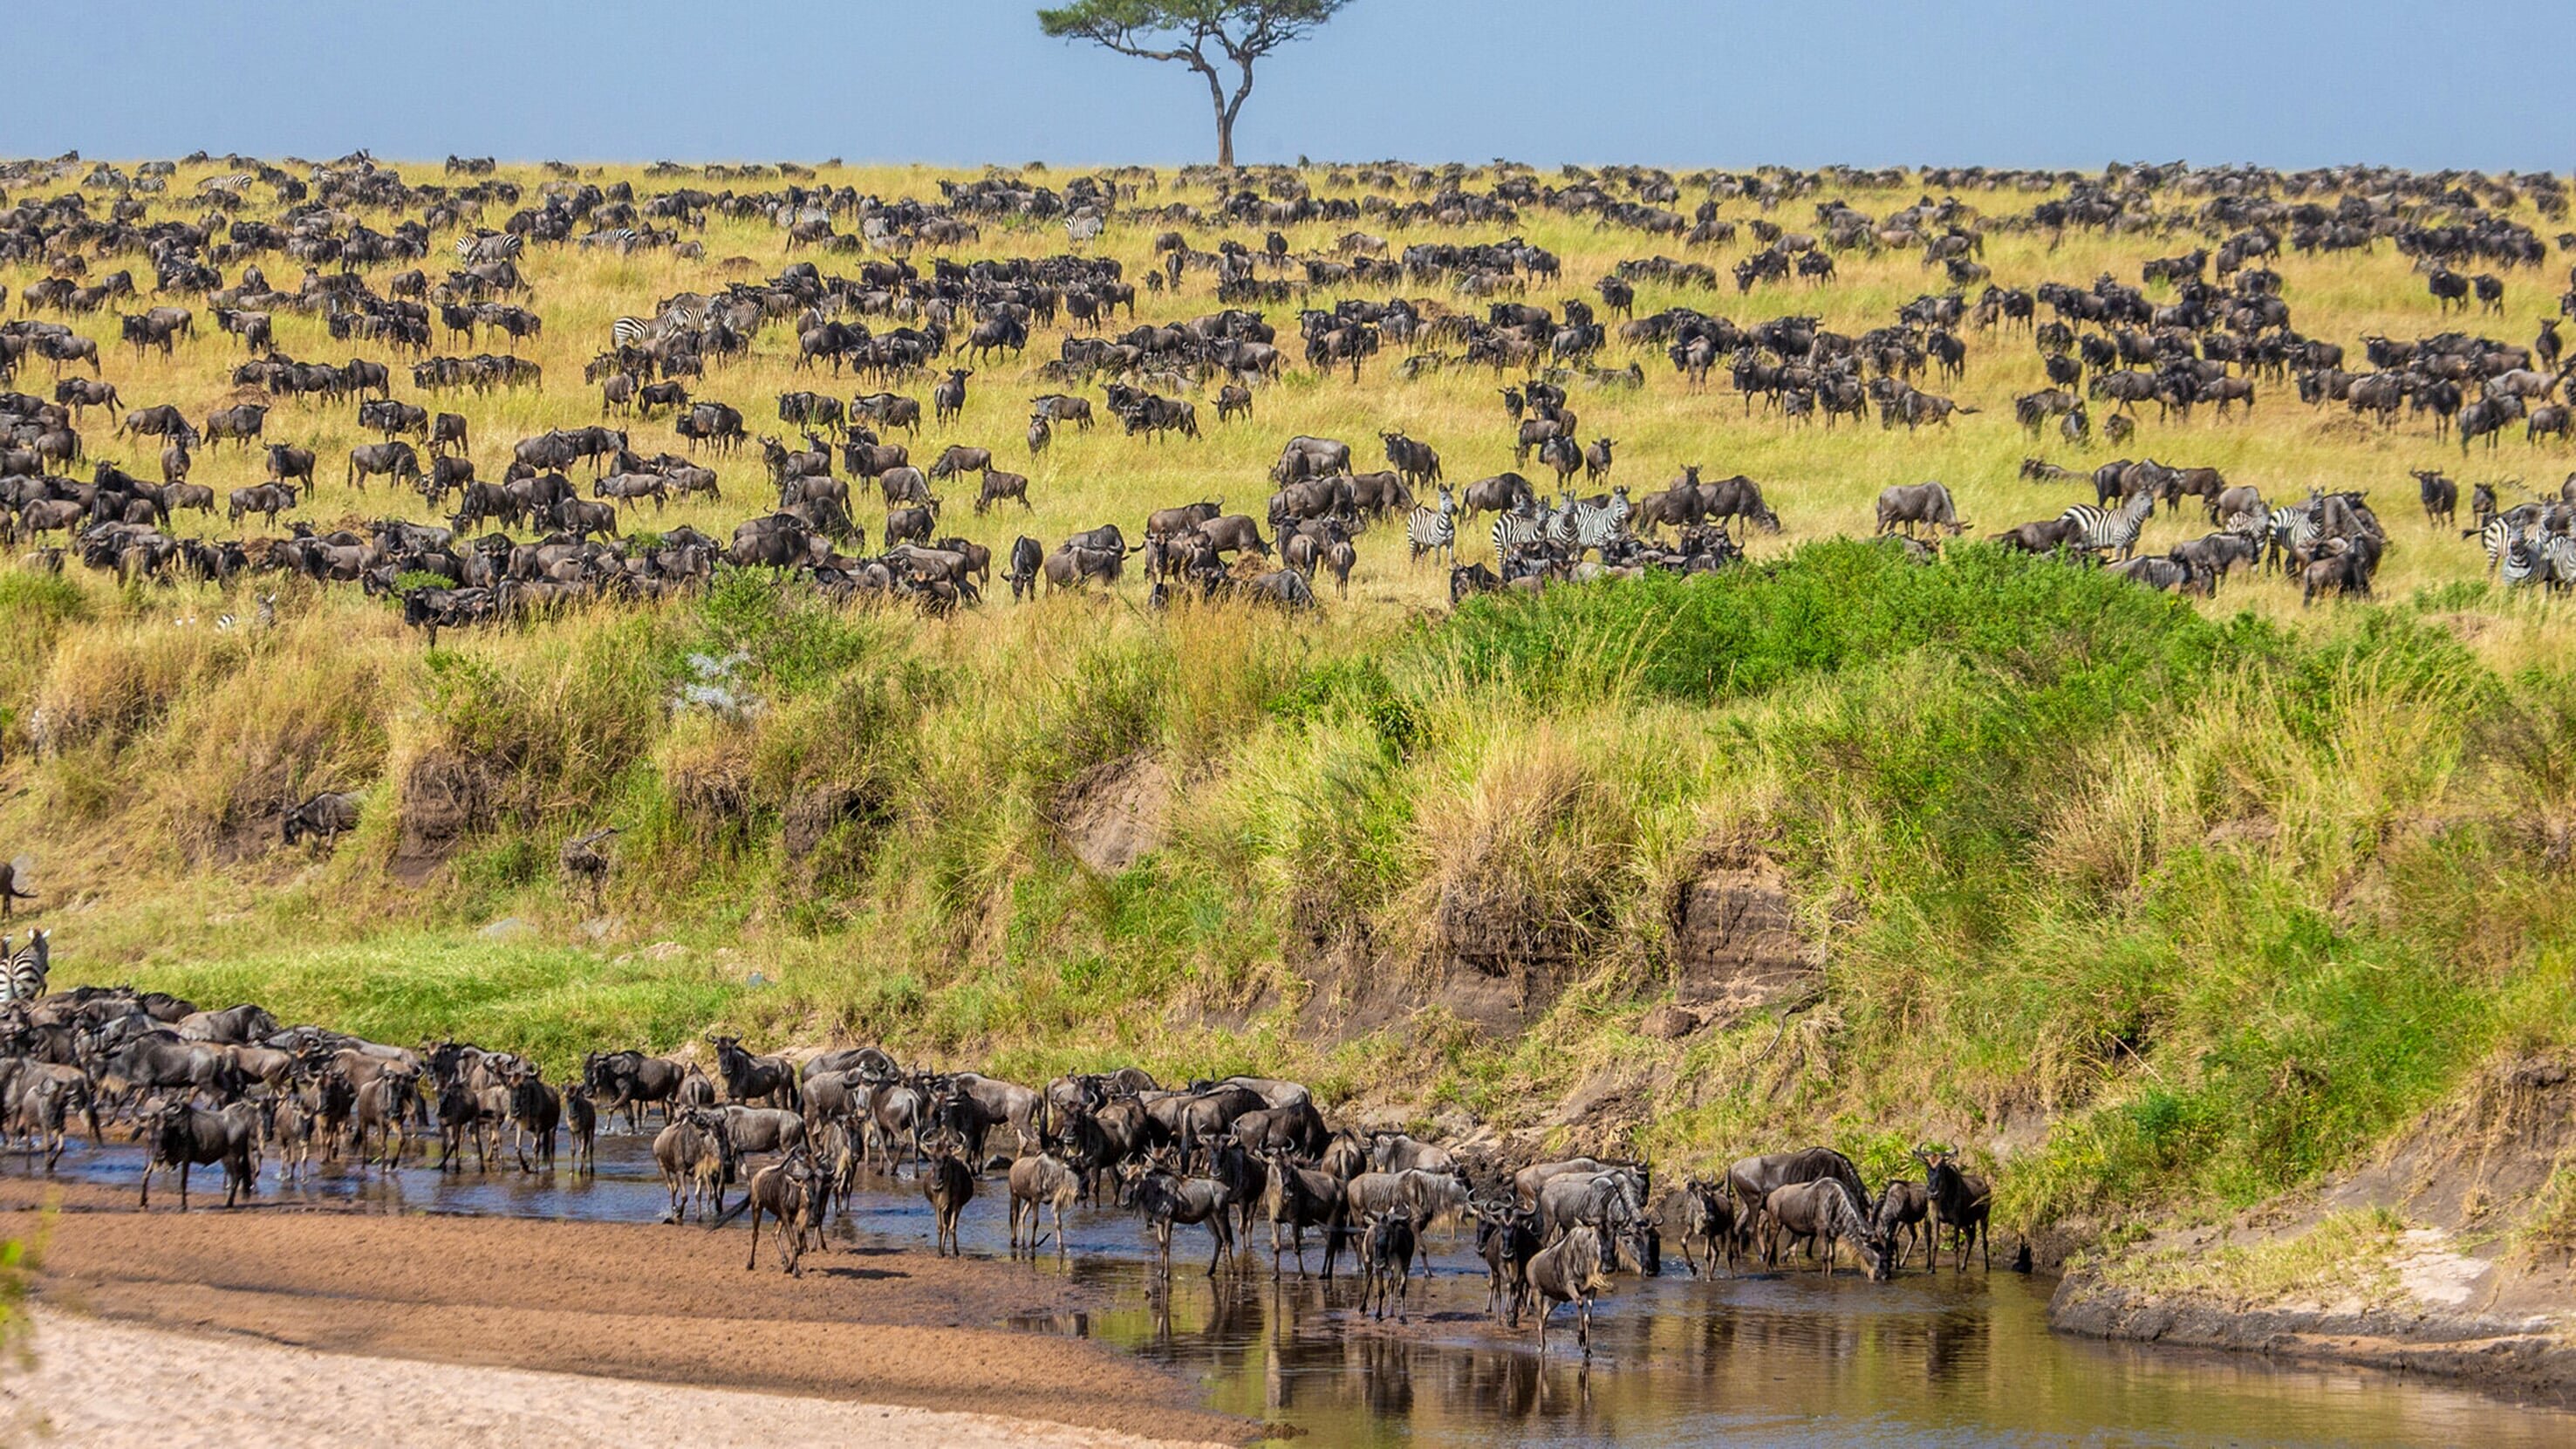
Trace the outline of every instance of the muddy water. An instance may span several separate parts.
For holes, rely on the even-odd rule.
[[[1070,1221],[1071,1266],[1048,1255],[1025,1272],[1075,1274],[1102,1290],[1104,1311],[1011,1323],[1026,1331],[1090,1337],[1170,1366],[1205,1385],[1209,1407],[1302,1432],[1313,1445],[1693,1445],[1728,1439],[1769,1444],[2462,1445],[2493,1449],[2576,1444],[2576,1415],[2365,1370],[2278,1364],[2249,1357],[2099,1344],[2056,1336],[2045,1327],[2047,1284],[2006,1273],[1907,1277],[1888,1285],[1802,1273],[1714,1280],[1619,1278],[1596,1310],[1588,1371],[1561,1310],[1542,1359],[1529,1326],[1510,1334],[1484,1320],[1482,1268],[1436,1232],[1434,1276],[1414,1281],[1408,1322],[1379,1324],[1357,1313],[1352,1284],[1270,1279],[1265,1247],[1239,1271],[1209,1282],[1205,1232],[1181,1230],[1170,1287],[1155,1286],[1144,1229],[1125,1213],[1085,1210]],[[397,1174],[324,1172],[311,1184],[281,1189],[264,1175],[262,1204],[353,1200],[395,1211],[653,1221],[668,1203],[643,1139],[603,1138],[596,1177],[407,1168]],[[911,1183],[873,1179],[834,1238],[869,1246],[927,1247],[930,1214]],[[968,1253],[999,1258],[1007,1252],[1003,1188],[988,1179],[962,1230]],[[132,1187],[142,1166],[134,1147],[68,1151],[60,1176]],[[220,1202],[220,1172],[191,1183]]]

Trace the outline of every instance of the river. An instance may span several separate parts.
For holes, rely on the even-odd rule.
[[[2576,1414],[2386,1372],[2071,1339],[2047,1329],[2048,1282],[2010,1273],[1908,1274],[1887,1285],[1805,1271],[1693,1280],[1672,1254],[1660,1279],[1621,1276],[1597,1304],[1588,1369],[1576,1349],[1570,1312],[1560,1309],[1543,1359],[1527,1322],[1514,1334],[1486,1321],[1484,1276],[1467,1243],[1433,1233],[1434,1276],[1414,1282],[1408,1322],[1376,1322],[1356,1312],[1352,1285],[1270,1278],[1266,1227],[1236,1272],[1208,1281],[1206,1232],[1180,1229],[1170,1286],[1155,1283],[1147,1234],[1133,1216],[1103,1208],[1074,1215],[1070,1266],[1048,1254],[1027,1271],[1080,1275],[1109,1306],[1098,1312],[1011,1322],[1019,1330],[1090,1337],[1171,1367],[1203,1384],[1209,1407],[1294,1431],[1314,1446],[1694,1445],[1726,1440],[1777,1445],[2478,1445],[2480,1449],[2576,1445]],[[651,1222],[667,1205],[643,1138],[603,1137],[597,1176],[445,1173],[418,1166],[390,1175],[325,1171],[312,1183],[281,1190],[264,1174],[262,1200],[358,1200],[387,1210]],[[930,1213],[912,1184],[871,1176],[835,1240],[927,1251]],[[1006,1253],[1006,1190],[991,1177],[966,1215],[961,1241],[971,1255]],[[139,1148],[69,1148],[60,1177],[132,1187],[141,1171]],[[208,1168],[193,1178],[194,1201],[221,1200],[221,1173]],[[175,1202],[176,1184],[155,1177],[155,1197]]]

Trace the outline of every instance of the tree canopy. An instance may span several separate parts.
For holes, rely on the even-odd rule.
[[[1233,166],[1233,126],[1253,87],[1255,60],[1311,32],[1343,8],[1351,0],[1078,0],[1036,12],[1046,35],[1073,40],[1088,40],[1121,55],[1185,65],[1205,78],[1216,117],[1219,165]],[[1230,63],[1238,78],[1229,94],[1220,63]]]

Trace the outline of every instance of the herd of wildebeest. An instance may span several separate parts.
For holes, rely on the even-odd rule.
[[[2034,345],[2050,384],[2012,402],[2032,439],[2120,446],[2169,418],[2307,406],[2490,449],[2516,424],[2532,448],[2570,434],[2556,317],[2523,344],[2466,329],[2504,310],[2508,277],[2546,264],[2551,243],[2517,216],[2564,221],[2568,187],[2554,175],[2119,166],[2095,175],[2001,170],[1672,172],[1646,168],[1408,167],[1099,172],[1056,186],[1000,172],[892,201],[793,167],[650,167],[641,186],[550,162],[532,188],[466,157],[416,181],[360,152],[325,163],[196,157],[124,168],[69,158],[0,164],[0,265],[38,270],[0,330],[0,376],[45,369],[52,395],[0,391],[0,521],[42,567],[72,559],[136,579],[285,573],[364,586],[427,630],[521,616],[571,599],[684,591],[724,566],[793,571],[835,596],[911,600],[937,612],[980,601],[998,562],[1014,596],[1118,582],[1135,559],[1157,604],[1186,593],[1312,606],[1323,574],[1346,594],[1360,539],[1379,527],[1449,571],[1450,596],[1725,565],[1743,555],[1737,530],[1778,530],[1777,487],[1691,461],[1664,485],[1631,490],[1613,430],[1584,420],[1661,375],[1692,391],[1719,381],[1787,426],[1950,427],[1972,349]],[[1034,386],[1023,443],[1032,457],[1101,422],[1177,446],[1251,421],[1283,374],[1398,380],[1486,368],[1500,397],[1493,438],[1449,443],[1513,456],[1510,469],[1453,484],[1433,443],[1387,428],[1372,438],[1289,437],[1257,512],[1190,497],[1056,539],[966,537],[944,486],[972,485],[971,514],[1031,503],[1031,478],[967,441],[913,454],[924,424],[950,430],[999,364]],[[2023,478],[2092,484],[2094,496],[1991,534],[2003,546],[2104,562],[2155,588],[2211,593],[2240,566],[2294,577],[2304,594],[2367,594],[2389,541],[2363,486],[2274,497],[2217,469],[2145,456],[2070,468],[2034,455]],[[658,252],[726,279],[617,317],[574,391],[516,350],[546,333],[540,257]],[[2385,249],[2414,264],[2442,330],[2338,340],[2301,333],[2276,258]],[[2502,480],[2472,482],[2470,528],[2508,583],[2576,584],[2576,484],[2524,498]],[[1836,257],[1917,255],[1928,286],[1879,326],[1846,333],[1794,310],[1739,323],[1717,303],[1836,285]],[[1994,276],[1989,237],[2136,237],[2137,279]],[[227,359],[231,401],[196,413],[122,391],[102,366],[122,350]],[[1581,288],[1513,229],[1535,213],[1585,218],[1640,250]],[[1970,527],[1949,484],[1929,479],[1884,488],[1874,525],[1924,555]],[[677,498],[723,499],[722,476],[756,446],[770,496],[727,537],[638,525]],[[774,227],[786,265],[756,281],[751,257],[706,258],[710,218]],[[524,389],[560,408],[561,427],[498,441],[471,414]],[[724,395],[723,376],[754,354],[789,360],[815,384],[766,399]],[[326,458],[294,436],[315,409],[348,409],[371,441]],[[175,514],[216,510],[290,532],[233,538],[173,534]],[[1084,251],[1112,225],[1153,231],[1150,268]],[[2429,527],[2455,525],[2460,483],[2430,470],[2414,477]],[[2145,525],[2192,498],[2204,534],[2145,551]],[[287,356],[277,340],[283,317],[326,328],[335,361]],[[220,493],[191,473],[222,456],[257,459],[256,480]],[[1027,246],[1061,227],[1066,249],[982,256],[987,229]],[[1873,216],[1842,198],[1902,186],[1922,199]],[[423,518],[365,501],[379,478],[426,505]],[[345,491],[337,526],[305,519],[324,486]],[[1462,561],[1459,532],[1476,522],[1492,555]],[[1389,242],[1414,227],[1501,238]],[[1054,357],[1025,359],[1043,329],[1058,330]],[[1640,288],[1677,299],[1641,315]]]
[[[441,1171],[556,1173],[559,1141],[575,1177],[592,1171],[601,1130],[658,1128],[651,1151],[669,1191],[668,1222],[750,1220],[748,1269],[758,1266],[761,1223],[773,1222],[776,1262],[792,1275],[873,1172],[884,1185],[910,1173],[934,1213],[934,1252],[956,1254],[960,1217],[978,1196],[1007,1199],[1011,1254],[1069,1253],[1064,1214],[1078,1204],[1108,1202],[1136,1213],[1151,1234],[1158,1277],[1169,1279],[1175,1230],[1200,1226],[1210,1235],[1209,1276],[1238,1269],[1257,1223],[1269,1223],[1274,1279],[1290,1258],[1305,1277],[1308,1233],[1317,1234],[1327,1285],[1345,1251],[1353,1256],[1359,1312],[1406,1317],[1414,1273],[1427,1273],[1440,1229],[1456,1244],[1470,1224],[1494,1319],[1516,1326],[1528,1306],[1540,1314],[1571,1304],[1587,1354],[1591,1301],[1611,1271],[1658,1273],[1668,1237],[1696,1274],[1804,1253],[1828,1274],[1846,1251],[1873,1282],[1894,1277],[1910,1259],[1963,1273],[1973,1251],[1984,1266],[1991,1187],[1947,1150],[1917,1148],[1923,1178],[1888,1180],[1873,1194],[1850,1157],[1825,1146],[1746,1157],[1719,1174],[1659,1185],[1647,1162],[1578,1157],[1513,1166],[1487,1150],[1457,1151],[1398,1132],[1338,1129],[1302,1084],[1243,1076],[1167,1088],[1142,1069],[1069,1074],[1035,1087],[967,1071],[910,1071],[876,1046],[824,1051],[803,1059],[751,1053],[735,1035],[709,1035],[703,1062],[628,1050],[589,1054],[577,1079],[554,1085],[527,1057],[446,1040],[402,1048],[308,1025],[286,1026],[256,1004],[207,1011],[165,993],[89,986],[0,1004],[0,1124],[26,1159],[53,1171],[76,1124],[96,1143],[121,1125],[148,1151],[139,1202],[148,1210],[153,1175],[175,1171],[184,1211],[193,1167],[220,1167],[228,1207],[256,1194],[267,1163],[281,1188],[325,1170],[358,1175],[432,1163]]]

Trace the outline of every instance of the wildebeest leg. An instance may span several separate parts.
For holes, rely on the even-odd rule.
[[[751,1223],[751,1237],[750,1254],[746,1263],[746,1272],[756,1269],[759,1229],[762,1213],[762,1206],[756,1194],[750,1203]]]
[[[184,1155],[179,1162],[181,1198],[181,1206],[183,1214],[188,1208],[190,1162]]]

